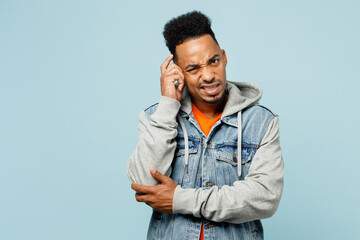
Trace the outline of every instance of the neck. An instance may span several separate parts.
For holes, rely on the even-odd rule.
[[[221,113],[223,112],[224,108],[228,98],[228,95],[226,94],[221,102],[217,103],[209,103],[203,102],[193,101],[193,103],[196,107],[201,112],[206,116],[211,119],[215,118],[216,117]]]

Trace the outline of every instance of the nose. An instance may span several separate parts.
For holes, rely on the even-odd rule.
[[[203,81],[210,82],[214,80],[215,76],[214,72],[212,71],[211,67],[207,66],[202,67],[201,78]]]

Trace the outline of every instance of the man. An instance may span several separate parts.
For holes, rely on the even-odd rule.
[[[151,106],[140,114],[138,144],[128,163],[128,175],[136,194],[136,200],[147,204],[154,209],[148,232],[148,239],[263,239],[263,231],[260,219],[272,216],[278,207],[283,187],[283,164],[279,142],[278,116],[258,103],[263,91],[252,83],[233,83],[226,80],[226,70],[227,59],[225,51],[221,49],[211,28],[210,20],[202,13],[194,11],[173,19],[165,25],[163,34],[171,54],[161,66],[161,97],[159,103]]]

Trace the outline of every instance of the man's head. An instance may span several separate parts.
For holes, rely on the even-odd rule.
[[[217,39],[216,41],[215,35],[211,28],[211,20],[205,15],[198,11],[194,11],[179,16],[169,21],[164,27],[163,34],[168,48],[170,52],[174,55],[174,60],[176,57],[176,46],[190,39],[194,39],[202,36],[208,34],[212,37],[214,41],[218,44]]]
[[[180,16],[169,21],[164,28],[164,36],[168,47],[170,51],[174,56],[174,61],[183,71],[185,79],[185,84],[192,98],[194,104],[199,108],[206,107],[210,104],[215,104],[222,103],[225,98],[226,78],[226,73],[225,69],[227,62],[225,51],[220,49],[219,45],[211,28],[211,22],[206,16],[199,12],[194,11]]]

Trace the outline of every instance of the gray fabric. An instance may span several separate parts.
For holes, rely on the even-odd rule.
[[[276,210],[281,197],[283,185],[283,163],[279,140],[278,116],[276,116],[270,123],[266,133],[261,142],[260,146],[255,155],[248,174],[243,181],[236,181],[233,186],[223,186],[220,190],[216,185],[210,189],[184,189],[179,186],[176,188],[173,200],[173,213],[190,214],[196,217],[202,217],[214,221],[224,221],[234,223],[240,223],[270,217]],[[181,104],[176,100],[162,96],[159,103],[154,109],[154,113],[149,116],[144,111],[140,113],[138,126],[139,132],[137,146],[128,163],[127,172],[130,181],[145,185],[156,185],[157,181],[151,176],[149,169],[153,166],[163,174],[169,176],[172,171],[171,166],[176,148],[177,124],[176,117],[180,109],[188,116],[192,110],[190,97],[185,87]],[[227,89],[229,96],[221,118],[222,119],[252,105],[257,104],[262,95],[262,89],[252,83],[234,83],[228,82]]]
[[[221,189],[215,186],[210,189],[184,189],[179,186],[176,187],[173,202],[173,213],[190,214],[199,217],[203,217],[209,220],[219,222],[223,221],[233,223],[240,223],[269,217],[273,215],[277,208],[282,194],[283,182],[283,164],[279,142],[279,135],[278,126],[279,120],[276,116],[270,124],[264,137],[253,159],[249,172],[244,181],[237,181],[231,186],[223,186]]]

